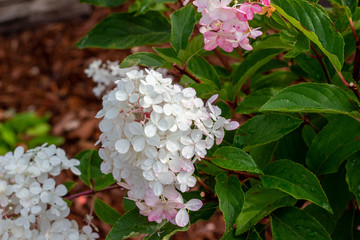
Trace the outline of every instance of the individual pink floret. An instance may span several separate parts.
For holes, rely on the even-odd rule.
[[[232,52],[233,50],[233,45],[231,41],[234,40],[235,40],[234,35],[231,33],[220,31],[216,32],[206,32],[204,35],[204,42],[205,44],[204,49],[210,51],[214,49],[218,46],[227,52]]]
[[[252,20],[254,16],[255,13],[258,13],[262,11],[262,8],[258,5],[256,4],[244,3],[240,6],[240,10],[246,14],[248,20]]]
[[[270,0],[261,0],[261,3],[266,6],[270,6]]]
[[[249,37],[254,39],[257,38],[257,37],[262,35],[263,33],[257,29],[261,29],[259,28],[251,29],[251,27],[249,31],[250,31]]]
[[[194,5],[198,8],[197,11],[200,12],[204,11],[208,6],[208,0],[196,0],[193,2],[193,6]]]

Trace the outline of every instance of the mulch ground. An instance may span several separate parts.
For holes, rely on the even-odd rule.
[[[8,35],[0,36],[0,121],[6,120],[8,110],[19,112],[34,111],[39,115],[51,113],[52,134],[65,137],[65,144],[61,147],[65,149],[69,157],[73,157],[79,152],[86,149],[95,149],[94,143],[98,140],[99,133],[98,126],[99,120],[93,118],[101,108],[101,101],[93,95],[92,88],[96,85],[84,75],[84,70],[94,59],[111,60],[121,60],[130,54],[131,50],[78,49],[73,46],[79,39],[97,23],[108,15],[113,10],[100,8],[94,8],[93,13],[87,17],[79,18],[64,22],[49,23]],[[221,218],[221,214],[217,213],[209,222],[200,222],[192,226],[188,232],[177,234],[173,239],[184,239],[205,240],[220,239],[225,226]],[[96,195],[123,214],[122,201],[125,192],[115,189],[107,193],[100,193]],[[75,219],[82,225],[84,216],[90,212],[91,196],[86,203],[80,200],[73,201],[71,218]],[[93,222],[98,228],[103,240],[111,227],[97,220],[95,215]],[[81,183],[74,188],[72,192],[80,192],[88,189]],[[69,174],[63,174],[60,181],[72,180],[73,176]]]

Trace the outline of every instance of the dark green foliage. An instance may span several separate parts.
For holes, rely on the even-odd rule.
[[[119,214],[97,198],[95,211],[102,220],[114,226],[106,239],[125,239],[132,236],[144,234],[145,239],[170,239],[175,232],[188,230],[189,225],[201,220],[209,220],[216,211],[221,210],[225,221],[223,240],[264,240],[266,224],[270,220],[273,240],[326,240],[359,239],[360,170],[360,94],[357,89],[359,79],[353,79],[359,66],[355,64],[356,59],[360,59],[360,52],[356,53],[360,29],[360,9],[358,0],[329,0],[334,6],[326,10],[314,0],[272,0],[272,5],[276,10],[270,17],[255,15],[252,27],[260,27],[264,30],[261,38],[251,41],[253,51],[227,53],[219,49],[209,52],[204,50],[204,37],[199,31],[199,20],[201,16],[192,5],[182,6],[173,0],[136,0],[130,7],[128,13],[116,13],[107,17],[77,43],[80,48],[92,47],[126,49],[136,46],[166,44],[152,48],[151,52],[136,52],[123,60],[121,67],[139,66],[169,69],[174,76],[174,81],[185,87],[191,87],[195,89],[199,98],[207,99],[215,94],[219,94],[216,104],[222,111],[222,116],[238,120],[242,125],[235,131],[226,133],[223,142],[208,149],[206,159],[196,162],[195,175],[200,181],[197,191],[181,194],[186,201],[193,198],[202,199],[205,204],[199,211],[189,211],[190,223],[182,228],[165,221],[161,223],[149,222],[147,217],[140,215],[133,201],[125,198],[122,203],[126,213],[119,218]],[[81,160],[81,180],[96,191],[103,189],[114,183],[111,174],[104,176],[99,169],[101,161],[95,150],[81,152],[77,157]],[[121,4],[123,0],[82,0],[94,4],[106,6]],[[14,144],[13,135],[9,132],[4,139],[5,143]],[[354,30],[349,25],[351,20],[354,24]]]

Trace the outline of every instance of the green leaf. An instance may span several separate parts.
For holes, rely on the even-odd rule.
[[[200,190],[196,191],[193,191],[181,193],[181,194],[183,198],[186,202],[191,200],[192,199],[196,199],[203,200],[202,196],[201,198],[202,191]]]
[[[303,83],[288,87],[287,87],[272,98],[261,107],[260,111],[268,111],[291,112],[302,112],[325,113],[336,113],[347,114],[355,110],[348,98],[345,92],[335,85],[316,83]]]
[[[222,173],[226,173],[226,170],[216,167],[215,165],[211,163],[206,161],[202,161],[201,163],[197,163],[196,166],[199,172],[200,171],[206,173],[206,174],[215,176],[220,174]]]
[[[238,148],[232,147],[226,146],[228,147],[222,147],[217,149],[214,153],[211,159],[211,162],[219,167],[231,170],[238,171],[245,171],[260,174],[262,174],[262,172],[251,157],[251,156],[242,150]]]
[[[292,69],[295,73],[294,68],[299,67],[300,69],[304,71],[302,73],[298,72],[296,73],[305,78],[307,78],[311,79],[316,82],[323,82],[327,81],[327,78],[318,60],[313,58],[306,54],[299,54],[295,59],[295,65],[292,66]]]
[[[252,92],[255,92],[261,90],[259,89],[268,88],[283,88],[287,86],[291,83],[299,78],[297,75],[292,72],[286,71],[275,71],[264,75],[258,74],[252,78],[251,77],[250,83],[250,87]],[[288,66],[283,66],[283,65],[279,67],[286,67]],[[280,66],[275,66],[276,69]],[[273,68],[269,69],[273,71]]]
[[[221,174],[216,177],[217,182],[215,186],[215,191],[218,196],[219,200],[219,205],[220,209],[223,213],[225,221],[225,228],[226,226],[225,232],[232,228],[235,223],[237,218],[240,213],[243,206],[244,200],[244,194],[242,190],[240,181],[234,176],[230,176],[229,179],[226,174]]]
[[[271,21],[266,21],[269,18],[265,18],[264,17],[265,21],[269,23],[269,25],[273,27],[276,26],[279,30],[282,29],[287,30],[291,28],[291,25],[281,16],[275,11],[271,14],[271,16],[269,20]]]
[[[336,115],[329,119],[329,123],[316,135],[308,151],[306,161],[307,165],[314,173],[318,175],[332,173],[336,172],[340,165],[346,158],[360,149],[360,123],[356,120],[345,115]]]
[[[209,85],[211,84],[197,83],[192,83],[194,84],[190,84],[189,87],[194,88],[196,92],[197,97],[201,98],[202,99],[207,99],[216,94],[219,92],[214,86],[213,84]]]
[[[62,137],[61,137],[46,135],[44,136],[39,136],[34,138],[29,141],[28,142],[27,144],[29,148],[34,148],[45,143],[48,143],[49,145],[53,144],[57,146],[62,145],[65,141],[66,140]]]
[[[253,50],[254,51],[256,51],[262,49],[276,48],[277,49],[281,48],[285,49],[289,49],[293,46],[280,38],[279,34],[272,34],[274,35],[269,35],[264,37],[261,41],[255,41],[253,45],[252,44]]]
[[[110,225],[114,225],[121,216],[121,214],[117,212],[117,211],[100,199],[98,198],[96,198],[94,204],[94,209],[95,213],[100,220]]]
[[[249,114],[257,112],[260,108],[263,105],[273,96],[278,92],[279,92],[279,90],[274,88],[263,88],[247,96],[238,106],[235,110],[236,113]]]
[[[80,0],[81,3],[88,3],[94,5],[105,7],[115,7],[120,5],[126,2],[128,0]]]
[[[298,34],[299,36],[299,31],[297,29],[290,27],[288,29],[281,31],[279,35],[281,40],[290,44],[291,42],[292,46],[296,41]]]
[[[104,179],[101,177],[105,175],[100,171],[100,165],[102,161],[102,160],[99,156],[97,150],[86,150],[77,154],[77,155],[74,157],[80,161],[80,166],[79,164],[78,168],[82,174],[78,177],[87,185],[92,186],[91,180],[94,179],[98,179],[101,181]],[[100,183],[100,187],[101,185],[103,183]]]
[[[206,83],[214,83],[219,89],[220,87],[220,79],[213,66],[209,64],[206,60],[197,55],[196,55],[192,57],[188,63],[188,70],[198,78]]]
[[[331,79],[331,83],[339,87],[345,91],[347,93],[350,100],[359,110],[358,100],[355,94],[352,90],[345,86],[343,82],[340,78],[338,74],[335,74]],[[353,79],[352,72],[348,72],[350,71],[350,69],[346,69],[349,71],[342,71],[342,74],[346,81],[350,82],[354,80]],[[360,7],[359,10],[360,12]],[[349,64],[348,66],[350,66]]]
[[[77,158],[80,162],[80,166],[79,164],[78,168],[80,170],[81,174],[79,177],[86,185],[90,186],[91,184],[90,167],[92,155],[94,154],[94,150],[88,150],[78,153],[75,157],[76,160]]]
[[[158,232],[162,226],[160,226],[155,222],[149,222],[147,217],[140,215],[138,209],[133,209],[125,214],[117,220],[113,227],[107,236],[105,240],[119,240],[138,235],[143,234],[151,234],[154,232]],[[166,222],[162,223],[163,226]]]
[[[175,63],[180,66],[181,66],[181,61],[177,59],[177,54],[173,48],[159,48],[153,47],[154,51],[159,54],[162,58],[171,63]]]
[[[355,240],[360,239],[360,231],[358,230],[360,223],[360,214],[359,210],[353,209],[345,211],[345,212],[338,222],[333,233],[332,234],[332,239],[335,240]]]
[[[205,203],[198,211],[190,211],[189,214],[190,219],[190,223],[193,224],[199,221],[204,220],[209,220],[215,213],[218,209],[218,203],[212,202],[207,202],[209,203]]]
[[[353,11],[351,12],[355,11],[352,9],[355,9],[358,4],[358,0],[328,0],[329,2],[338,4],[338,5],[342,6],[347,7],[351,10]]]
[[[8,128],[9,127],[13,128],[18,133],[24,133],[28,128],[41,124],[48,122],[49,116],[40,117],[35,114],[37,113],[31,112],[23,112],[25,113],[21,113],[17,114],[6,122],[6,125],[9,124]]]
[[[346,60],[350,55],[356,51],[356,43],[352,32],[349,32],[349,33],[343,36],[345,43],[344,52],[344,56]],[[356,32],[358,37],[360,32],[358,29]]]
[[[71,190],[77,183],[73,181],[68,181],[62,184],[66,187],[67,191],[68,192],[72,191]]]
[[[317,133],[315,131],[312,127],[308,125],[304,125],[304,127],[302,129],[302,136],[307,147],[310,147],[313,140]]]
[[[127,13],[121,13],[113,14],[109,16],[101,22],[75,45],[79,48],[95,47],[102,48],[107,48],[124,49],[136,46],[160,44],[166,42],[170,39],[170,25],[167,18],[160,13],[152,11],[140,16],[133,16],[133,14]],[[127,27],[120,27],[125,26]]]
[[[301,53],[310,51],[310,42],[308,38],[301,32],[299,32],[292,48],[284,57],[289,58],[294,58]]]
[[[278,160],[271,163],[265,167],[264,172],[265,175],[261,176],[260,177],[265,188],[274,188],[282,191],[292,196],[297,199],[304,199],[310,201],[327,210],[332,213],[332,209],[331,208],[328,200],[321,186],[319,181],[315,175],[311,172],[301,165],[293,162],[289,160]]]
[[[43,136],[50,132],[51,126],[47,123],[41,123],[34,126],[28,128],[25,133],[26,134],[30,136]]]
[[[290,132],[294,130],[299,127],[302,122],[302,120],[287,115],[281,114],[272,113],[268,114],[258,115],[249,120],[238,129],[235,136],[234,141],[234,145],[243,149],[246,150],[265,144],[275,141],[281,138]]]
[[[303,210],[307,213],[316,219],[327,231],[330,235],[332,233],[335,227],[337,220],[337,218],[332,214],[320,207],[314,204],[310,204]]]
[[[250,151],[250,156],[254,159],[255,163],[259,166],[260,169],[263,169],[272,159],[276,149],[277,149],[278,144],[279,143],[275,141],[270,143],[253,148]]]
[[[322,52],[326,55],[336,68],[337,68],[340,72],[344,61],[344,41],[340,33],[336,31],[331,20],[324,10],[319,6],[315,4],[311,4],[303,0],[273,0],[272,3],[278,13],[287,20],[320,48]]]
[[[8,124],[4,124],[0,123],[0,137],[1,141],[5,143],[11,147],[11,148],[15,148],[16,145],[18,141],[17,138],[15,131],[10,127],[9,126]]]
[[[178,232],[185,231],[187,231],[189,228],[190,224],[184,227],[180,227],[169,222],[162,226],[161,229],[157,232],[155,232],[144,238],[144,240],[170,240],[173,235]]]
[[[171,35],[170,42],[177,52],[181,49],[185,49],[188,45],[190,36],[192,34],[195,23],[195,14],[196,12],[194,7],[191,4],[176,11],[170,16],[171,20]]]
[[[165,63],[166,61],[161,57],[153,53],[147,52],[140,52],[131,55],[125,58],[120,65],[120,68],[126,68],[131,67],[135,65],[138,65],[148,67],[159,67]]]
[[[275,189],[265,189],[261,184],[255,186],[248,190],[245,194],[245,200],[242,211],[236,221],[237,225],[236,231],[236,235],[240,234],[245,232],[258,222],[260,220],[271,213],[271,212],[280,207],[291,206],[295,204],[296,200],[290,196],[282,192]]]
[[[346,178],[349,188],[349,189],[355,196],[357,200],[358,206],[360,206],[360,152],[358,152],[349,157],[346,166]]]
[[[236,229],[229,231],[225,234],[224,235],[220,240],[262,240],[258,233],[255,229],[256,228],[252,228],[252,229],[250,232],[242,234],[242,235],[237,236],[235,235]]]
[[[229,231],[223,235],[223,237],[219,240],[242,240],[245,239],[241,236],[235,236],[235,233],[236,229],[232,229],[234,230]]]
[[[297,240],[332,240],[330,236],[319,222],[314,218],[306,213],[306,212],[294,207],[286,207],[278,210],[271,214],[271,224],[273,236],[273,240],[282,240],[286,239]]]
[[[170,2],[173,3],[177,0],[136,0],[129,8],[128,12],[136,12],[135,16],[136,16],[147,13],[147,12],[151,10],[160,11],[165,11],[169,10],[164,3]]]
[[[280,49],[262,49],[260,50],[254,51],[249,54],[244,60],[233,72],[232,77],[232,81],[234,85],[236,84],[240,88],[248,78],[258,71],[257,70],[267,63],[274,57],[283,51],[283,49],[279,50]]]
[[[278,143],[276,151],[274,155],[274,159],[288,159],[301,164],[304,165],[306,164],[306,155],[308,148],[304,142],[301,133],[301,128],[297,128],[297,129],[288,134],[279,140]]]
[[[349,190],[345,179],[346,175],[345,164],[343,164],[338,172],[331,174],[324,175],[320,180],[321,185],[324,190],[329,201],[330,205],[333,210],[335,219],[338,219],[343,213],[347,208],[349,203],[353,197],[353,196]]]
[[[204,49],[204,38],[202,34],[195,36],[190,42],[186,49],[184,50],[180,49],[178,56],[181,60],[183,63],[187,64],[188,61],[194,56],[202,52],[202,51],[206,51]]]
[[[123,206],[123,208],[125,211],[126,212],[127,212],[134,209],[135,207],[136,209],[136,205],[134,201],[127,198],[123,198],[122,202]]]
[[[104,189],[113,184],[117,182],[113,177],[111,173],[105,175],[103,175],[98,178],[94,179],[95,181],[94,185],[94,189],[95,191],[99,191]]]

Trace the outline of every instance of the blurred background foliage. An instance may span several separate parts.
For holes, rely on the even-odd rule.
[[[51,126],[48,122],[50,118],[50,113],[43,116],[38,116],[33,112],[22,112],[24,113],[13,114],[10,118],[0,123],[0,155],[3,155],[8,152],[14,150],[17,146],[21,145],[28,148],[33,148],[37,146],[41,145],[46,142],[49,144],[54,144],[58,146],[64,143],[64,138],[62,137],[54,136],[50,134]]]

